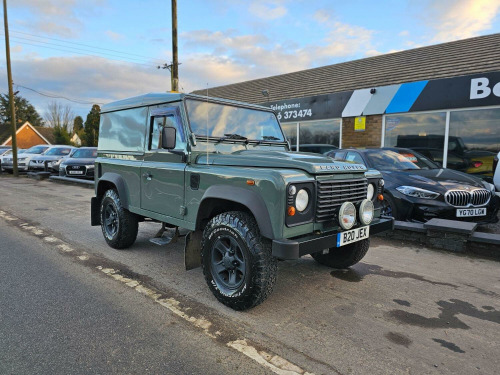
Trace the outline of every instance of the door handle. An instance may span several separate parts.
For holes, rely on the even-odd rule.
[[[149,172],[147,173],[143,173],[143,175],[142,175],[147,181],[151,181],[153,176]]]

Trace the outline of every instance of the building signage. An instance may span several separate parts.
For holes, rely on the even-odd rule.
[[[480,74],[435,80],[404,83],[399,85],[385,86],[375,88],[369,91],[373,98],[363,104],[363,108],[357,108],[357,112],[362,116],[355,118],[355,131],[365,131],[365,116],[388,113],[400,113],[475,107],[484,106],[500,106],[500,71]],[[367,89],[285,100],[274,102],[260,104],[271,108],[276,112],[280,122],[299,122],[338,118],[342,118],[342,113],[350,100],[355,101],[357,97],[356,93]],[[398,125],[396,124],[387,124],[387,131]],[[372,101],[377,102],[377,106],[371,105]],[[367,114],[365,108],[370,108]],[[351,113],[348,117],[354,117]]]
[[[479,78],[471,79],[470,94],[470,99],[481,99],[486,98],[492,94],[500,98],[500,82],[496,83],[491,89],[489,85],[490,83],[489,78],[483,77]]]
[[[355,119],[354,126],[354,130],[357,132],[365,131],[366,123],[366,116],[361,116],[363,117],[356,117]]]
[[[343,110],[345,106],[352,94],[353,91],[345,92],[309,97],[297,98],[273,102],[261,103],[261,105],[269,107],[275,111],[280,122],[300,122],[314,120],[330,119],[335,118],[340,118]]]
[[[487,73],[429,81],[421,93],[410,108],[410,112],[432,110],[475,107],[500,105],[500,72]]]

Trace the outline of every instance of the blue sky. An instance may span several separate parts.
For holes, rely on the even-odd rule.
[[[205,87],[211,87],[300,70],[433,44],[500,32],[500,0],[428,0],[384,1],[270,0],[266,1],[222,0],[178,0],[179,62],[180,87],[186,92]],[[168,71],[155,68],[160,64],[171,62],[171,9],[169,0],[8,0],[8,9],[14,82],[21,95],[29,99],[43,116],[49,102],[55,100],[71,106],[75,114],[85,116],[93,103],[103,103],[148,92],[166,91],[170,89],[170,77]],[[4,37],[2,31],[0,62],[0,86],[2,94],[7,92]],[[62,98],[49,98],[30,90]]]

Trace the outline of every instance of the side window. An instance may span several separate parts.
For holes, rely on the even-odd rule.
[[[162,149],[161,138],[162,133],[162,129],[166,127],[174,127],[176,130],[176,149],[181,149],[185,148],[185,140],[184,133],[181,122],[178,116],[172,113],[168,113],[170,114],[165,114],[152,116],[151,120],[151,124],[149,142],[149,150],[155,150]]]
[[[360,164],[365,165],[365,163],[359,154],[360,153],[354,152],[347,152],[345,159],[345,160],[353,162]]]
[[[344,160],[345,156],[345,152],[338,152],[332,151],[334,152],[329,153],[330,158],[331,157],[335,160],[341,161]]]

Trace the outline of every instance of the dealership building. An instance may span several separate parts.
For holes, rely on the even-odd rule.
[[[274,108],[290,142],[297,147],[314,144],[327,144],[342,148],[355,147],[408,147],[420,152],[446,167],[479,174],[491,174],[493,157],[500,149],[500,33],[387,54],[275,76],[212,88],[208,89],[209,96],[259,104]],[[205,89],[194,92],[203,96],[207,93]]]

